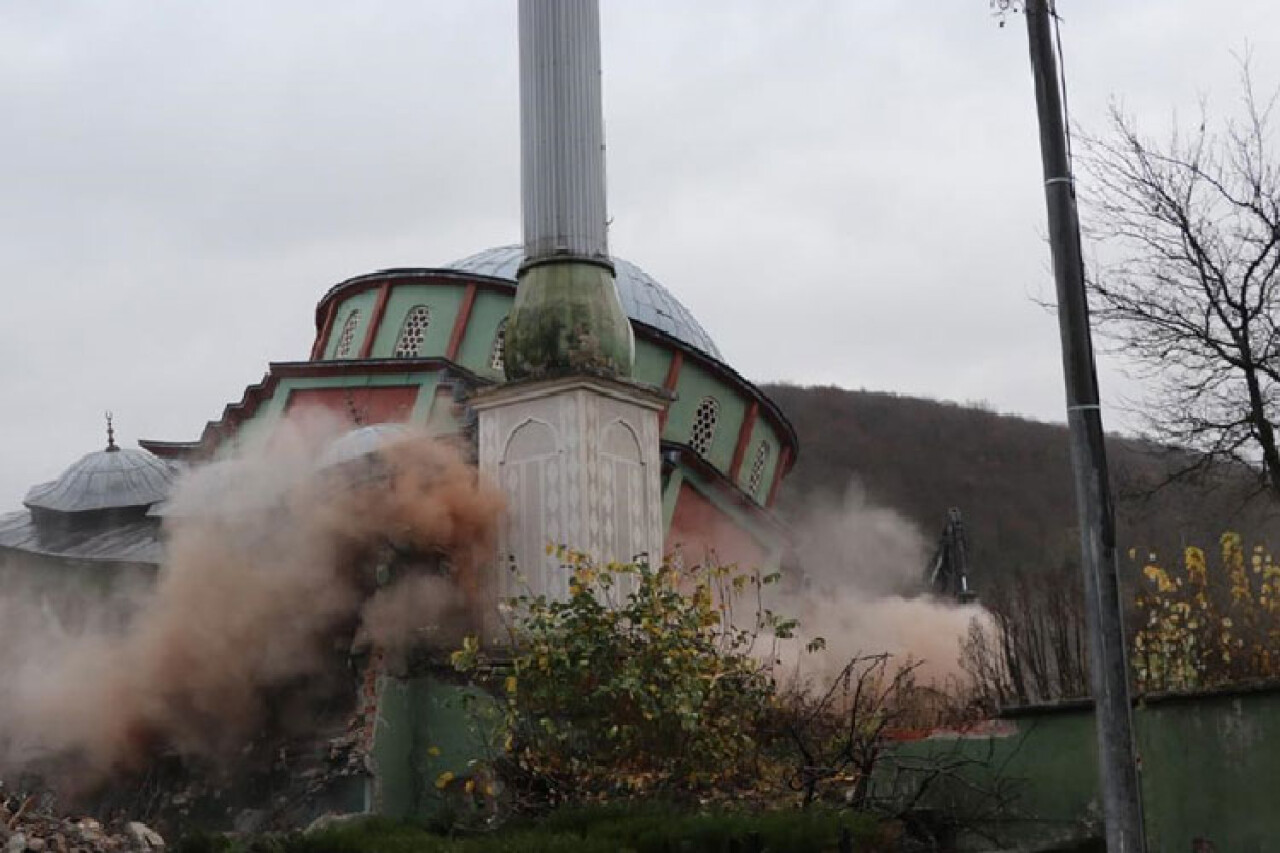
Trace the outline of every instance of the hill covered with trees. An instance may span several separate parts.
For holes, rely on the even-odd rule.
[[[864,489],[870,501],[894,509],[918,525],[927,538],[937,536],[951,506],[963,512],[970,544],[973,581],[980,589],[1008,576],[1072,568],[1078,561],[1077,525],[1066,428],[980,408],[879,392],[781,384],[764,387],[796,426],[802,448],[796,467],[784,485],[779,508],[783,515],[794,517],[810,499],[839,498],[851,484]],[[1215,551],[1222,532],[1234,529],[1251,543],[1270,545],[1280,536],[1280,514],[1258,492],[1257,473],[1239,468],[1169,482],[1175,473],[1196,461],[1192,455],[1113,435],[1108,444],[1113,487],[1117,500],[1118,545],[1124,565],[1129,548],[1135,550],[1139,566],[1149,551],[1175,558],[1190,543]]]

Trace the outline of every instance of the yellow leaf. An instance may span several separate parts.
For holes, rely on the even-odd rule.
[[[438,776],[435,782],[435,787],[442,790],[450,784],[455,779],[455,774],[450,771],[445,771]]]
[[[517,678],[514,676],[508,676],[505,680],[505,688],[507,693],[514,694],[517,690]]]
[[[433,757],[437,757],[441,754],[441,750],[436,746],[432,745],[427,749],[428,755]]]

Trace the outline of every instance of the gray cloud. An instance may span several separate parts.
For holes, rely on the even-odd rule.
[[[202,4],[17,2],[0,6],[1,246],[8,302],[0,316],[5,455],[0,474],[2,506],[103,441],[100,411],[113,408],[123,437],[191,438],[273,360],[304,357],[311,341],[313,305],[330,283],[386,266],[439,264],[518,237],[514,3],[506,2],[225,2]],[[1050,289],[1031,89],[1021,20],[999,29],[984,2],[614,2],[603,4],[612,248],[655,274],[692,308],[737,368],[752,378],[827,382],[989,403],[1001,409],[1057,420],[1061,401],[1056,321],[1030,301]],[[1280,80],[1273,62],[1280,15],[1268,5],[1083,1],[1062,5],[1073,118],[1096,127],[1113,93],[1156,126],[1204,93],[1224,106],[1234,97],[1232,51],[1252,39],[1262,81]],[[1108,397],[1128,387],[1109,361],[1102,377]]]

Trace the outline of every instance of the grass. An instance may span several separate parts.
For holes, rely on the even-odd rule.
[[[875,818],[850,812],[821,809],[756,813],[725,811],[695,813],[650,804],[564,810],[539,821],[513,824],[491,834],[451,837],[440,835],[422,826],[374,818],[347,823],[307,835],[266,836],[257,839],[230,841],[210,838],[184,840],[175,847],[175,853],[539,853],[763,853],[824,853],[838,851],[842,833],[847,833],[855,851],[878,850],[883,828]]]

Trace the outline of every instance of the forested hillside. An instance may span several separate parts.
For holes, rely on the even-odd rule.
[[[949,506],[962,510],[971,543],[974,581],[980,586],[1012,571],[1054,570],[1076,563],[1078,546],[1066,427],[954,404],[877,392],[770,384],[764,388],[795,424],[801,444],[800,460],[783,488],[779,511],[793,516],[807,499],[841,495],[851,482],[860,483],[872,501],[899,510],[931,538],[941,530]],[[1280,540],[1280,515],[1263,500],[1248,501],[1258,482],[1245,470],[1155,489],[1189,459],[1130,439],[1111,438],[1109,453],[1117,498],[1118,538],[1122,556],[1131,548],[1175,558],[1185,543],[1214,549],[1222,530],[1239,530],[1249,543]]]

